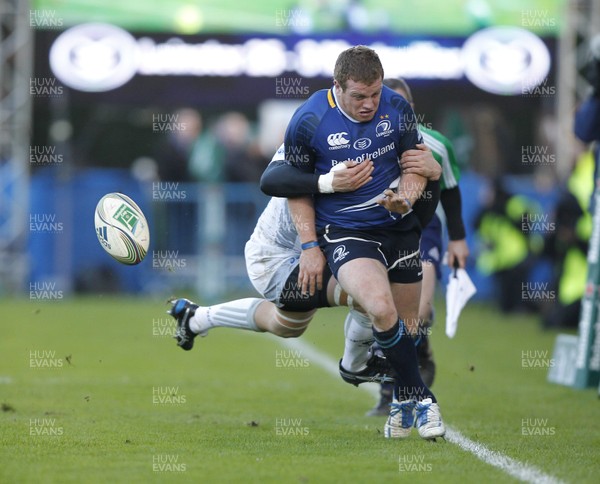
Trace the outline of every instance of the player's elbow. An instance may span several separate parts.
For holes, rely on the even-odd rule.
[[[261,175],[260,184],[260,188],[263,193],[269,196],[281,196],[278,190],[279,184],[276,179],[268,169]]]

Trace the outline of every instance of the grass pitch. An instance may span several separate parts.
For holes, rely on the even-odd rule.
[[[385,419],[363,416],[374,403],[373,396],[326,373],[316,361],[268,336],[226,329],[215,329],[190,352],[181,351],[169,336],[174,328],[162,300],[93,298],[44,302],[3,300],[0,346],[0,483],[162,482],[382,482],[387,479],[420,482],[516,482],[511,477],[449,442],[428,443],[415,433],[407,441],[386,441],[381,433]],[[547,364],[552,355],[555,333],[541,331],[534,317],[518,316],[502,317],[486,306],[471,303],[463,313],[456,338],[449,340],[444,334],[442,310],[432,339],[439,369],[434,388],[446,422],[468,438],[566,482],[596,482],[600,471],[600,404],[595,390],[578,391],[546,383]],[[344,309],[321,310],[302,339],[336,360],[342,354]],[[532,368],[522,360],[538,361]]]

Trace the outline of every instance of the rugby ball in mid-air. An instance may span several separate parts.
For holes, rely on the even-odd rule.
[[[102,197],[96,206],[95,215],[95,228],[98,239],[105,251],[122,264],[133,265],[140,263],[146,255],[149,247],[150,235],[147,221],[142,211],[132,199],[122,193],[109,193]]]

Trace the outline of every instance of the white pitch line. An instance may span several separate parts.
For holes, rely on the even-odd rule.
[[[446,437],[448,441],[457,445],[462,449],[471,453],[484,462],[503,471],[513,477],[522,481],[539,484],[557,484],[565,482],[545,473],[536,467],[522,463],[499,452],[491,450],[482,444],[475,442],[464,436],[457,430],[447,426]]]
[[[463,435],[457,430],[446,425],[446,440],[458,446],[463,450],[471,453],[482,461],[496,468],[521,481],[537,484],[560,484],[564,482],[548,474],[533,466],[522,463],[505,455],[500,452],[491,450],[482,444],[471,440]],[[300,351],[302,355],[334,377],[339,379],[339,372],[338,363],[332,357],[316,348],[310,344],[300,339],[285,339],[273,336],[276,341],[292,350]],[[364,384],[358,387],[364,389],[375,398],[379,397],[378,385]]]

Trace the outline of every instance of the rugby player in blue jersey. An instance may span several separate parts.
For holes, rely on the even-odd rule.
[[[249,278],[263,298],[252,297],[239,299],[205,307],[183,298],[173,300],[169,312],[177,321],[177,328],[174,336],[179,347],[187,351],[192,350],[196,336],[207,336],[211,330],[221,327],[233,329],[266,332],[282,337],[298,337],[305,331],[317,308],[341,305],[352,305],[352,301],[339,286],[326,266],[322,276],[323,288],[311,294],[302,293],[298,288],[299,259],[301,252],[299,237],[290,215],[286,199],[273,197],[259,218],[254,231],[246,245],[245,256]],[[372,167],[367,163],[353,166],[321,176],[307,176],[285,162],[283,154],[285,150],[282,146],[263,175],[262,186],[266,191],[276,188],[294,191],[298,194],[311,194],[336,191],[342,192],[355,190],[364,184],[370,182]],[[392,381],[388,364],[375,354],[366,352],[373,341],[370,321],[363,313],[355,308],[350,308],[345,323],[346,327],[360,326],[369,330],[363,341],[347,340],[345,353],[357,353],[355,371],[344,370],[344,380],[357,385],[369,381]],[[414,167],[429,180],[428,187],[434,190],[442,170],[427,149],[417,149],[403,153],[402,160]],[[416,203],[415,211],[424,226],[431,217],[435,205],[424,199]]]
[[[303,318],[294,318],[286,313],[328,305],[319,299],[318,305],[314,305],[315,301],[286,301],[279,295],[267,297],[277,303],[250,298],[223,304],[208,308],[200,308],[189,301],[181,299],[174,301],[171,313],[178,321],[177,339],[180,346],[185,349],[191,349],[194,337],[198,334],[204,335],[210,328],[224,326],[261,331],[268,331],[287,336],[295,336],[302,333],[310,320],[312,313]],[[405,385],[396,394],[402,398],[410,391],[410,398],[396,402],[386,426],[386,437],[400,437],[407,436],[414,420],[414,411],[416,406],[417,418],[417,426],[421,435],[426,438],[434,438],[444,433],[435,398],[423,385]],[[395,150],[396,142],[393,137],[394,131],[414,131],[414,115],[409,107],[403,120],[395,119],[389,120],[389,116],[382,115],[375,132],[381,137],[392,137],[390,142],[384,143],[375,151],[369,151],[367,156],[356,156],[357,160],[373,166],[375,171],[375,164],[370,160],[394,151],[402,154],[402,158],[413,157],[417,159],[423,154],[418,150],[409,149],[410,142],[400,150]],[[409,176],[403,180],[401,196],[385,185],[385,197],[375,196],[375,205],[380,203],[387,208],[384,219],[398,220],[402,218],[391,211],[410,212],[410,207],[417,200],[420,189],[418,178],[414,180],[416,191],[407,183]],[[302,178],[315,186],[309,187],[309,193],[327,193],[333,191],[332,182],[334,175],[329,171],[319,176],[308,172],[303,173],[307,177],[295,176],[294,183]],[[250,277],[257,288],[261,278],[267,283],[267,275],[273,280],[277,279],[275,273],[255,275],[252,260],[258,259],[249,253],[247,245],[247,258]],[[327,143],[336,151],[345,149],[345,134],[341,132],[328,137]],[[287,158],[291,153],[297,163],[309,159],[295,147],[285,151]],[[291,240],[292,247],[281,247],[289,253],[289,281],[298,279],[292,271],[294,258],[290,251],[294,244]],[[310,285],[310,293],[315,293],[315,286],[319,284],[322,274],[322,270],[311,280],[305,281],[306,286]],[[369,147],[370,143],[366,138],[356,144],[358,149]],[[431,215],[426,208],[421,214],[423,225]],[[290,178],[281,180],[280,188],[286,189]],[[427,197],[418,204],[435,207],[435,202],[427,204]],[[418,262],[418,257],[414,259],[414,254],[407,254],[406,261],[412,260]],[[392,181],[391,189],[397,184],[400,170]],[[271,254],[262,254],[260,260],[273,259]],[[278,247],[281,238],[275,231],[273,235]],[[250,245],[257,247],[265,247],[264,240]],[[265,325],[263,321],[271,321],[275,311],[275,322]],[[343,291],[338,291],[338,297],[344,298]],[[419,269],[413,262],[409,262],[413,269]],[[347,188],[338,185],[338,189],[343,191]],[[398,162],[398,155],[394,155],[396,166]],[[413,222],[412,227],[418,227],[418,223]],[[431,193],[435,192],[435,187],[431,186]],[[398,104],[399,96],[393,101]],[[410,339],[407,334],[403,341]],[[281,273],[287,268],[281,267]],[[349,303],[347,299],[340,303]],[[364,178],[364,173],[357,176]],[[258,266],[265,266],[261,261]],[[430,169],[427,176],[433,173]],[[299,192],[306,193],[304,188]],[[265,182],[263,188],[269,185]],[[309,250],[315,247],[304,248]],[[272,228],[272,224],[266,224]]]
[[[294,114],[285,133],[286,162],[302,171],[322,175],[346,160],[373,163],[372,180],[354,191],[292,198],[288,201],[293,220],[299,233],[302,251],[298,281],[303,290],[312,292],[321,286],[321,279],[326,262],[342,288],[368,315],[372,322],[374,337],[396,374],[393,404],[383,432],[386,437],[406,438],[414,425],[422,438],[431,439],[445,435],[445,428],[435,396],[420,377],[415,347],[419,324],[418,314],[422,273],[419,254],[420,222],[411,209],[424,192],[426,179],[413,173],[402,176],[399,161],[403,153],[422,143],[414,113],[406,99],[383,85],[383,68],[375,51],[364,46],[356,46],[342,52],[336,61],[333,88],[316,92]]]

